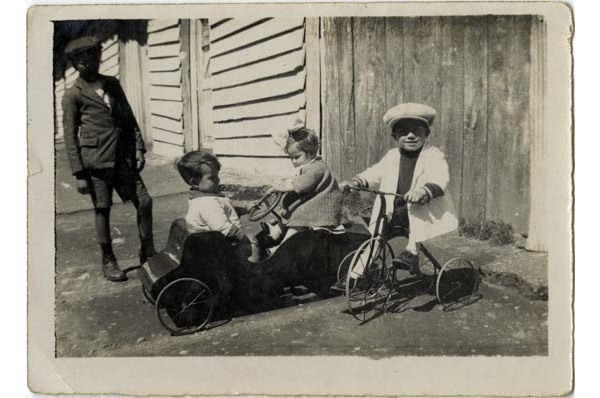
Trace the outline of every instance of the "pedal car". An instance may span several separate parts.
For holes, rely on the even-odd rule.
[[[154,303],[157,316],[162,325],[174,335],[194,333],[207,327],[216,312],[222,313],[228,310],[236,314],[259,312],[283,306],[280,297],[284,287],[302,285],[320,296],[330,295],[330,288],[338,279],[338,265],[351,257],[351,253],[368,237],[368,232],[363,226],[351,225],[343,232],[320,229],[309,229],[298,232],[282,243],[270,257],[259,263],[249,263],[239,258],[230,242],[220,232],[201,232],[191,233],[187,230],[185,220],[179,219],[172,223],[166,248],[143,264],[138,272],[144,294],[149,302]],[[280,193],[264,197],[250,212],[250,221],[259,220],[272,212],[281,199]]]

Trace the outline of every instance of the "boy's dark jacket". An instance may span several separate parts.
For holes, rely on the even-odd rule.
[[[110,109],[88,83],[79,76],[72,86],[66,90],[63,100],[64,139],[68,157],[73,175],[88,169],[114,168],[117,156],[123,156],[125,161],[131,165],[136,165],[136,150],[146,151],[139,128],[129,104],[118,80],[113,77],[101,75],[99,78],[104,90],[110,97],[111,105]]]

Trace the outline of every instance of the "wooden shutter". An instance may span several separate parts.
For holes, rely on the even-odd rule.
[[[184,146],[183,123],[183,111],[181,61],[180,20],[149,20],[148,25],[148,73],[152,135],[153,141],[153,152],[168,156],[178,156],[182,154]]]
[[[273,139],[285,132],[297,119],[306,120],[306,84],[307,78],[304,18],[257,18],[253,19],[229,19],[211,22],[210,39],[210,65],[212,94],[213,124],[212,135],[214,139],[213,150],[217,156],[258,159],[278,159],[282,163],[289,163],[282,147]]]
[[[66,88],[65,78],[64,77],[54,82],[54,103],[55,139],[60,139],[64,136],[63,115],[62,102]]]
[[[118,78],[120,77],[119,72],[119,51],[118,38],[116,34],[111,37],[102,43],[102,50],[101,61],[99,71],[101,74]]]

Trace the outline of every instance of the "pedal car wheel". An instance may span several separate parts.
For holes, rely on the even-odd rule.
[[[277,192],[277,191],[265,195],[250,209],[248,217],[250,221],[254,222],[259,220],[263,218],[273,211],[280,202],[283,196],[283,192]]]
[[[378,237],[367,240],[355,251],[350,263],[346,278],[346,295],[350,313],[359,321],[364,322],[379,314],[385,308],[390,292],[387,281],[388,275],[394,256],[392,248],[384,239]]]
[[[145,298],[150,304],[155,305],[156,300],[152,297],[150,293],[142,283],[142,291]]]
[[[202,329],[209,322],[214,311],[215,301],[215,296],[209,287],[203,282],[199,280],[191,278],[181,278],[173,281],[168,284],[162,289],[157,298],[155,306],[157,315],[162,325],[173,334],[177,335],[194,333]]]
[[[459,308],[472,303],[479,284],[479,279],[478,274],[471,262],[463,258],[453,258],[444,264],[437,277],[436,284],[436,296],[439,303],[444,306],[444,310],[451,310]]]

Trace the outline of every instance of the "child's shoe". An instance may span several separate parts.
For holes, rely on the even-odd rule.
[[[248,262],[253,263],[259,263],[265,260],[270,256],[270,252],[264,246],[258,245],[252,245],[251,254],[247,259]]]
[[[262,226],[267,224],[261,222],[261,227],[263,227],[263,230],[256,234],[255,238],[261,248],[266,248],[273,247],[277,245],[277,241],[276,241],[266,232],[265,227]]]
[[[367,291],[371,289],[374,284],[374,280],[373,276],[363,275],[359,275],[356,279],[352,279],[351,284],[352,290],[361,291]],[[346,281],[343,279],[339,279],[334,285],[330,287],[330,290],[342,292],[346,292]]]
[[[395,259],[394,258],[394,262],[399,262],[402,269],[407,269],[411,275],[420,275],[421,273],[419,266],[419,259],[418,255],[416,255],[406,250],[404,250],[400,255],[400,256]]]
[[[345,292],[346,288],[345,280],[343,279],[339,279],[335,284],[330,287],[330,290],[341,292]]]
[[[109,281],[113,282],[126,281],[127,278],[124,272],[120,269],[114,256],[111,257],[103,256],[102,261],[102,271],[105,278]]]

